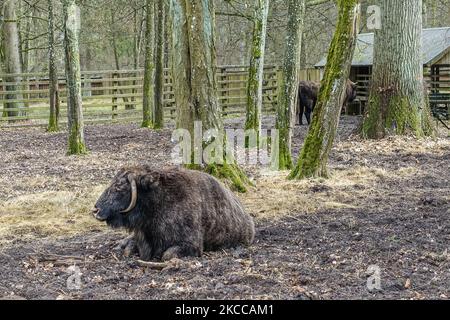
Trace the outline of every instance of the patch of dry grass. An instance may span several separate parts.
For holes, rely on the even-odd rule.
[[[50,237],[70,236],[90,231],[102,229],[104,226],[96,221],[90,214],[90,211],[97,198],[104,188],[104,186],[99,186],[92,188],[77,192],[63,191],[52,191],[25,195],[10,199],[6,201],[0,202],[0,246],[10,243],[18,239],[27,241],[37,237]]]
[[[378,182],[392,175],[392,173],[380,168],[372,168],[357,166],[347,169],[333,171],[330,179],[287,180],[288,172],[266,172],[261,179],[257,182],[256,187],[240,197],[249,213],[257,218],[266,219],[275,219],[299,213],[310,214],[320,211],[359,207],[367,197],[379,193]],[[398,177],[407,178],[415,175],[420,171],[413,167],[399,169],[396,173]]]

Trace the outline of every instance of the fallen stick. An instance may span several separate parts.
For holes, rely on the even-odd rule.
[[[149,262],[141,260],[137,260],[137,264],[141,266],[150,268],[152,269],[161,270],[167,267],[168,267],[169,264],[168,263],[154,262]]]

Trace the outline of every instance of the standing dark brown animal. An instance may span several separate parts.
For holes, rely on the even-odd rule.
[[[113,228],[123,227],[134,233],[134,240],[141,259],[146,260],[156,259],[169,260],[176,257],[191,256],[201,256],[204,250],[214,250],[242,245],[250,245],[253,241],[255,232],[253,219],[246,213],[237,197],[216,179],[209,175],[201,172],[181,169],[168,169],[154,170],[146,165],[121,169],[112,182],[109,188],[105,190],[97,202],[92,214],[100,221],[104,221]]]
[[[311,122],[311,115],[316,105],[320,88],[320,82],[304,81],[300,81],[299,85],[298,100],[297,116],[300,125],[303,125],[303,115],[304,113],[308,124],[308,126]],[[342,108],[346,108],[349,103],[353,102],[356,98],[357,90],[357,85],[351,81],[347,79],[346,94]]]

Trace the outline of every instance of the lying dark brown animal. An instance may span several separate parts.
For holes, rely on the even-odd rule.
[[[134,233],[134,241],[140,256],[142,260],[160,259],[164,261],[183,256],[201,256],[204,250],[214,250],[242,245],[250,245],[253,241],[255,233],[253,219],[244,210],[238,198],[215,178],[202,172],[180,169],[168,169],[154,170],[146,165],[121,169],[112,182],[109,188],[105,190],[97,202],[92,214],[100,221],[104,221],[113,228],[123,227]]]
[[[303,126],[303,115],[304,113],[308,124],[308,126],[311,122],[311,115],[316,105],[320,88],[320,82],[304,81],[300,81],[299,86],[298,100],[297,117],[299,120],[299,124]],[[351,81],[347,79],[346,95],[343,104],[342,108],[346,108],[348,104],[352,102],[356,99],[357,90],[357,85]]]

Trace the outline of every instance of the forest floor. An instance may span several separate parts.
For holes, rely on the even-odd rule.
[[[143,163],[158,167],[169,164],[172,147],[170,129],[159,132],[140,129],[134,125],[86,126],[86,138],[90,154],[80,157],[67,157],[65,133],[49,134],[40,129],[0,130],[1,167],[0,172],[0,298],[52,299],[308,299],[448,299],[450,295],[450,135],[442,129],[437,139],[389,138],[379,141],[364,141],[354,134],[360,118],[344,117],[340,124],[339,134],[330,158],[331,178],[296,181],[286,181],[287,172],[276,173],[253,167],[244,167],[256,184],[245,194],[239,195],[249,213],[255,218],[257,230],[255,243],[251,247],[207,253],[202,257],[173,261],[163,270],[148,269],[137,264],[137,257],[125,258],[113,248],[126,234],[110,230],[92,218],[89,210],[120,166]],[[298,154],[308,127],[297,127],[294,139],[294,153]],[[79,288],[75,290],[66,284],[77,271],[81,272]],[[380,288],[367,288],[379,272]],[[239,126],[241,121],[232,119],[227,126]],[[273,119],[265,119],[265,126],[273,125]]]

